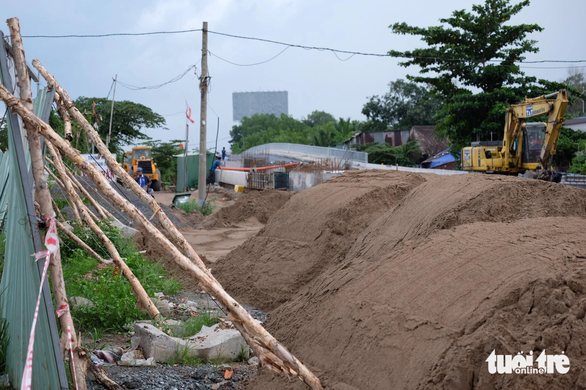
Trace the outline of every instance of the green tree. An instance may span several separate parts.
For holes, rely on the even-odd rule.
[[[586,79],[584,73],[579,71],[577,68],[570,68],[568,71],[568,77],[562,82],[565,84],[574,88],[580,92],[584,95],[586,88]],[[586,115],[584,108],[584,96],[572,96],[571,91],[569,95],[570,103],[566,111],[566,116],[572,118],[578,117]]]
[[[382,96],[372,96],[362,109],[362,113],[367,117],[368,121],[364,131],[380,131],[406,129],[410,128],[416,125],[435,125],[434,117],[441,105],[441,101],[425,88],[413,82],[409,82],[401,79],[389,83],[389,92]]]
[[[396,164],[403,166],[415,166],[421,162],[423,158],[419,147],[416,140],[412,140],[401,146],[394,147],[386,143],[371,143],[364,145],[355,145],[355,149],[368,153],[368,162],[375,164],[395,165]]]
[[[114,105],[114,109],[112,127],[112,132],[109,147],[110,151],[119,155],[123,154],[125,145],[133,144],[138,141],[150,139],[147,135],[143,133],[143,129],[165,129],[166,122],[164,117],[154,112],[148,107],[141,104],[129,101],[117,101]],[[111,101],[104,98],[96,98],[80,97],[74,103],[77,108],[86,116],[90,123],[97,123],[100,136],[105,143],[109,129],[109,122],[111,106]],[[96,115],[93,114],[93,105],[94,101]]]
[[[504,115],[507,105],[521,101],[526,96],[537,96],[564,88],[564,84],[528,77],[520,70],[519,63],[525,59],[526,53],[538,53],[537,42],[526,38],[528,34],[544,30],[537,24],[511,25],[509,20],[530,4],[530,0],[524,0],[512,6],[509,0],[486,0],[483,5],[472,5],[472,13],[465,10],[454,11],[451,17],[439,20],[443,25],[426,28],[414,27],[401,22],[391,26],[395,33],[419,36],[428,47],[405,52],[389,51],[391,56],[409,58],[400,64],[405,67],[415,65],[421,67],[419,76],[408,76],[409,80],[427,85],[433,94],[442,99],[442,107],[436,117],[438,134],[451,140],[453,150],[458,150],[475,139],[490,139],[490,135],[502,133],[504,124]]]
[[[328,113],[323,111],[315,110],[304,119],[303,118],[302,122],[310,127],[322,126],[327,124],[331,122],[335,123],[336,119],[332,115]]]
[[[0,150],[3,152],[7,150],[8,148],[8,134],[7,121],[5,116],[4,119],[0,121]]]

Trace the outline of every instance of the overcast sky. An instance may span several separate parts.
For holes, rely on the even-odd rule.
[[[417,38],[392,34],[388,26],[398,21],[419,26],[438,25],[440,18],[449,16],[453,10],[467,8],[481,0],[413,0],[409,1],[355,0],[160,0],[94,1],[54,0],[9,2],[2,1],[2,20],[19,17],[22,35],[92,34],[118,32],[143,32],[202,28],[202,21],[209,21],[209,30],[304,45],[329,47],[343,50],[384,53],[391,49],[406,50],[425,46]],[[330,52],[290,48],[273,60],[261,65],[246,67],[235,66],[222,61],[213,54],[236,63],[246,64],[264,61],[278,54],[285,47],[272,44],[236,39],[209,34],[209,72],[212,78],[209,104],[220,118],[219,148],[227,146],[232,125],[232,92],[288,90],[290,115],[299,119],[318,109],[340,117],[364,120],[361,109],[369,96],[386,93],[388,82],[419,71],[416,67],[406,69],[397,65],[398,59],[355,56],[343,62]],[[78,96],[107,97],[115,73],[122,82],[138,86],[154,85],[170,80],[195,63],[201,72],[201,32],[187,34],[89,39],[24,39],[27,61],[38,58],[75,100]],[[528,60],[547,59],[567,60],[586,59],[584,20],[586,0],[532,0],[531,5],[514,18],[511,23],[536,23],[546,29],[530,37],[538,41],[540,53],[528,55]],[[200,97],[197,77],[191,72],[180,81],[157,90],[131,91],[118,85],[115,99],[139,102],[166,116],[168,130],[145,131],[151,137],[162,140],[183,139],[185,131],[185,99],[192,106],[196,123],[191,125],[190,148],[198,146]],[[523,69],[527,74],[559,81],[567,77],[568,69],[562,64],[537,64]],[[213,110],[208,110],[208,148],[214,146],[217,118]],[[5,23],[1,30],[8,34]]]

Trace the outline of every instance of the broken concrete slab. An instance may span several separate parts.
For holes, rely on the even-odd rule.
[[[122,223],[118,221],[111,221],[112,225],[121,230],[122,234],[125,238],[131,238],[135,236],[138,232],[139,231]]]
[[[135,333],[133,340],[133,345],[138,344],[146,357],[153,357],[156,361],[163,362],[168,361],[178,351],[182,352],[187,348],[189,356],[210,360],[215,359],[229,360],[231,361],[237,359],[243,350],[248,358],[249,349],[242,335],[231,324],[226,322],[209,327],[204,326],[201,332],[189,338],[183,339],[169,336],[165,333],[148,322],[137,322],[134,327]]]

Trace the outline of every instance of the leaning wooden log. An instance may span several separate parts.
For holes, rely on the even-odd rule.
[[[68,112],[62,106],[58,104],[57,107],[59,115],[62,117],[64,124],[64,129],[65,139],[70,142],[73,140],[72,131],[72,123],[71,118]],[[59,100],[60,98],[58,94],[55,94],[54,100]]]
[[[95,200],[79,182],[71,172],[67,169],[67,174],[72,181],[75,188],[78,190],[87,198],[103,219],[107,219],[109,218],[114,221],[118,221],[119,222],[117,218]]]
[[[68,196],[69,203],[73,212],[75,220],[81,223],[81,219],[79,213],[74,201]],[[65,187],[62,181],[58,178],[55,175],[49,168],[45,166],[46,171],[65,192]]]
[[[27,136],[31,159],[31,166],[35,187],[35,199],[40,207],[41,214],[46,217],[54,216],[51,194],[44,173],[44,163],[39,134],[35,126],[30,123],[23,123]],[[33,108],[30,83],[18,18],[12,18],[7,21],[11,35],[15,71],[18,79],[18,87],[23,109],[32,112]],[[53,295],[57,307],[68,304],[60,256],[59,252],[50,257],[50,273]],[[77,352],[74,364],[70,359],[70,370],[72,378],[77,372],[78,390],[86,390],[85,378],[86,356]],[[60,316],[59,321],[62,332],[68,328],[68,316]],[[75,334],[75,327],[71,323],[71,331]],[[62,337],[61,342],[62,351],[64,351]],[[74,343],[78,341],[75,337]]]
[[[132,290],[138,301],[138,306],[145,309],[154,320],[160,318],[160,313],[136,277],[124,261],[114,245],[91,217],[86,206],[83,203],[78,195],[73,188],[72,183],[66,173],[66,168],[62,161],[60,156],[53,146],[50,140],[47,140],[46,145],[49,152],[53,157],[54,165],[58,172],[65,186],[65,189],[77,205],[80,210],[85,222],[96,235],[100,241],[108,251],[112,258],[115,264],[119,267],[123,274],[130,284]]]
[[[127,388],[119,385],[108,377],[106,371],[96,366],[90,359],[89,364],[89,368],[98,383],[104,386],[108,389],[113,390],[127,390]]]
[[[60,221],[65,222],[65,219],[61,212],[61,211],[58,207],[54,200],[52,198],[52,203],[54,210],[57,214],[57,215],[60,220]]]
[[[230,315],[236,328],[250,340],[256,341],[251,346],[263,362],[272,362],[266,366],[272,369],[289,375],[298,376],[310,387],[314,389],[322,389],[319,379],[299,360],[293,355],[257,322],[250,315],[243,307],[228,294],[213,276],[197,266],[179,250],[132,204],[113,189],[103,175],[92,165],[88,162],[50,127],[25,108],[7,89],[0,85],[0,100],[4,101],[8,107],[18,114],[24,121],[37,128],[40,133],[84,172],[93,181],[100,192],[114,205],[118,207],[131,217],[139,230],[148,237],[152,237],[162,251],[168,253],[169,258],[195,278],[200,284],[204,290],[212,294],[225,308]]]
[[[59,98],[56,102],[58,105],[63,104],[77,123],[85,132],[89,140],[95,145],[99,152],[104,158],[109,169],[149,207],[157,217],[163,229],[168,232],[168,235],[182,253],[188,257],[201,269],[206,273],[211,274],[201,259],[197,254],[193,248],[164,213],[154,198],[149,195],[138,185],[116,161],[107,148],[96,131],[83,115],[75,106],[65,90],[59,84],[55,79],[43,66],[39,61],[35,59],[32,64],[41,74],[45,79],[50,87],[54,87]]]
[[[99,262],[105,264],[111,264],[113,261],[108,261],[104,259],[98,254],[82,240],[78,237],[65,225],[59,221],[56,221],[57,229],[62,232],[70,239],[74,242],[91,256]]]

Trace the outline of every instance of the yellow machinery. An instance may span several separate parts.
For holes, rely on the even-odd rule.
[[[128,174],[132,176],[137,172],[137,168],[142,168],[143,174],[149,177],[152,180],[151,187],[154,191],[160,191],[161,187],[161,180],[162,180],[160,172],[157,168],[157,166],[152,159],[151,148],[147,146],[140,146],[138,147],[134,147],[131,152],[125,152],[125,158],[123,166],[126,167]]]
[[[124,159],[122,165],[123,169],[128,172],[132,163],[132,151],[126,151],[124,155]]]
[[[556,148],[568,103],[566,90],[560,90],[559,92],[525,100],[518,104],[513,105],[506,110],[504,137],[503,141],[485,141],[473,142],[471,147],[462,148],[461,161],[463,170],[516,175],[530,170],[534,172],[533,177],[541,179],[559,181],[561,175],[553,175],[551,169],[551,161],[556,152]],[[526,118],[538,116],[549,114],[547,123],[525,123]]]

